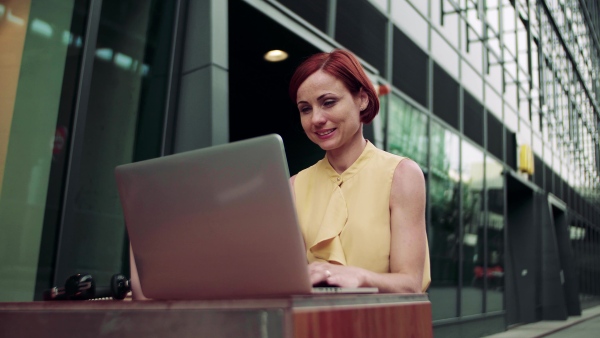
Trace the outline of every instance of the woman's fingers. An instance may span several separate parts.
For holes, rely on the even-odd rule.
[[[332,275],[331,268],[331,264],[323,263],[319,262],[315,262],[308,265],[309,274],[310,278],[312,284],[316,284],[322,282],[327,282]]]

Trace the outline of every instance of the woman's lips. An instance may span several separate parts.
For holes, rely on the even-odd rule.
[[[327,139],[331,137],[333,137],[332,136],[336,130],[336,128],[331,128],[333,129],[329,129],[317,131],[315,133],[319,139]]]

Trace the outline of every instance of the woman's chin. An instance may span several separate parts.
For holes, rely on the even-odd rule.
[[[324,138],[320,137],[315,137],[312,139],[313,143],[314,143],[319,146],[322,150],[326,151],[335,149],[339,147],[339,143],[337,139],[336,135],[327,135],[329,136]]]
[[[333,142],[328,141],[324,142],[321,141],[321,142],[316,143],[322,150],[327,151],[332,150],[337,148],[337,145]]]

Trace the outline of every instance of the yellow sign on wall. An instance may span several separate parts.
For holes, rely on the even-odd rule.
[[[519,147],[519,160],[518,171],[526,173],[533,176],[534,170],[534,162],[533,153],[530,146],[526,144],[524,144]]]

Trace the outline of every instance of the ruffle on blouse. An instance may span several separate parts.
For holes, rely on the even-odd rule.
[[[315,258],[342,265],[346,265],[346,259],[340,237],[339,237],[347,222],[348,218],[348,212],[346,202],[340,187],[336,185],[333,190],[323,219],[321,225],[313,243],[310,247],[307,253],[309,256],[309,261],[312,261],[310,254]]]

